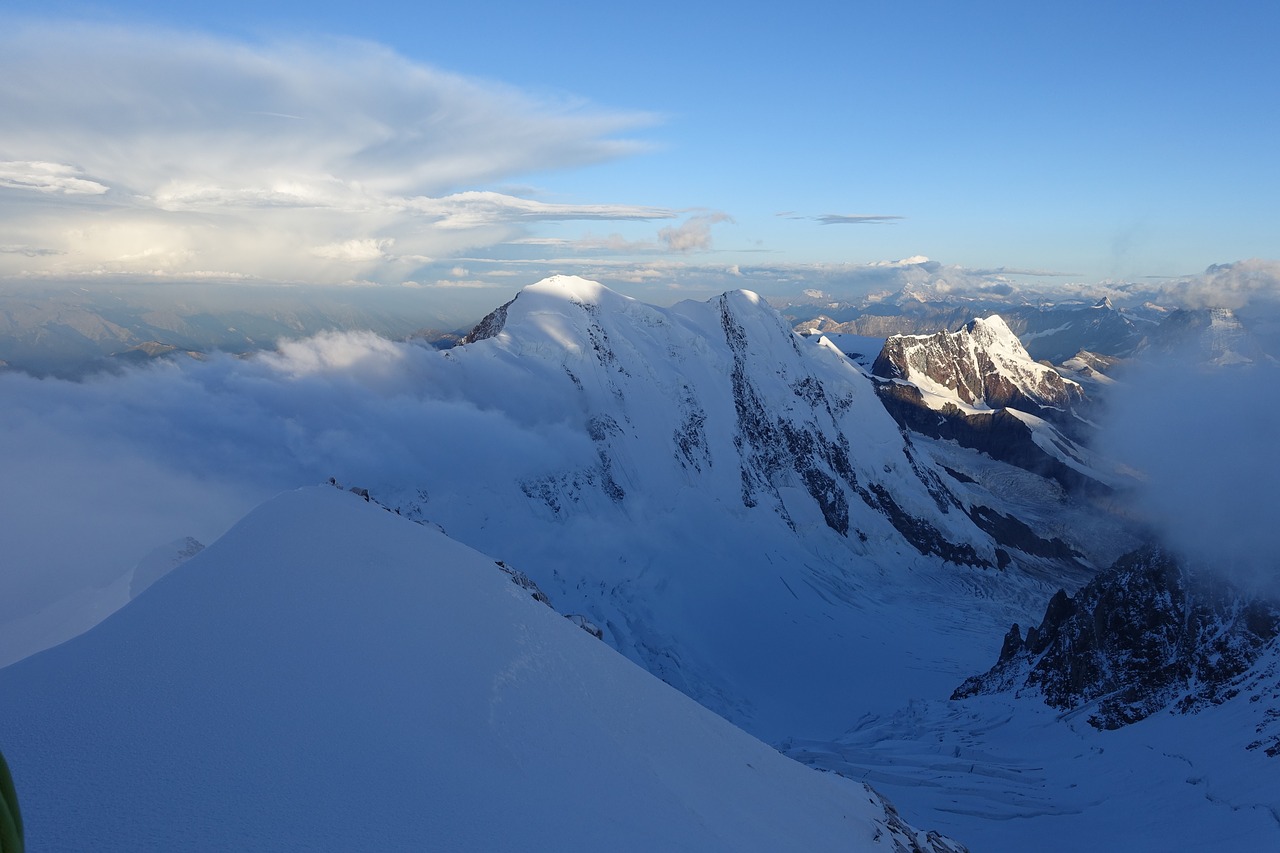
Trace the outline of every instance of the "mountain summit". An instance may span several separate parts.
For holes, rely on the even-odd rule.
[[[939,332],[929,336],[898,335],[888,338],[872,369],[874,374],[883,378],[906,380],[920,388],[928,405],[938,409],[949,403],[971,411],[1011,407],[1039,415],[1050,409],[1065,411],[1080,403],[1085,396],[1079,384],[1062,377],[1052,368],[1033,361],[1018,338],[997,314],[984,319],[974,319],[957,332]]]

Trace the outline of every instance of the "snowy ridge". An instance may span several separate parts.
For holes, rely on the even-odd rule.
[[[266,828],[264,849],[327,845],[421,849],[434,806],[449,810],[436,846],[490,848],[517,838],[534,846],[656,849],[825,848],[830,837],[939,851],[948,842],[913,831],[856,781],[886,787],[912,825],[937,827],[983,850],[1215,846],[1223,837],[1273,847],[1280,810],[1264,784],[1280,730],[1276,640],[1194,715],[1154,714],[1116,731],[1089,725],[1105,695],[1059,711],[1032,694],[947,698],[963,679],[990,666],[1009,623],[1038,624],[1055,589],[1076,590],[1138,542],[1114,495],[1075,488],[1102,468],[1048,418],[1073,417],[1072,409],[991,408],[991,402],[893,406],[886,392],[923,394],[909,380],[873,378],[835,339],[794,336],[779,315],[748,291],[657,309],[571,276],[528,286],[447,353],[373,338],[305,344],[245,363],[288,380],[266,386],[293,412],[291,388],[313,381],[370,398],[320,437],[354,450],[323,471],[363,485],[358,499],[333,491],[288,493],[145,592],[97,630],[0,673],[0,747],[38,772],[18,779],[52,848],[83,849],[73,835],[119,828],[116,807],[178,827],[159,848],[195,825],[218,847],[246,845],[207,810],[211,802]],[[713,755],[694,742],[723,745],[718,721],[686,730],[665,687],[631,688],[611,648],[745,730],[830,773],[825,787],[803,790],[732,745]],[[829,821],[846,790],[870,807]],[[287,790],[320,807],[275,808]],[[67,799],[91,805],[60,828]],[[992,349],[1016,354],[1003,334],[992,333]],[[980,448],[944,433],[960,424]],[[759,811],[764,828],[728,812]],[[382,419],[410,426],[377,436]],[[807,803],[785,814],[756,806]],[[65,755],[40,752],[66,737]],[[128,575],[111,601],[127,602]],[[99,792],[125,792],[107,805]]]
[[[1072,357],[1064,361],[1058,366],[1059,372],[1069,375],[1092,395],[1098,391],[1108,389],[1115,385],[1115,380],[1108,374],[1121,363],[1120,359],[1081,349]]]
[[[374,849],[826,850],[961,851],[935,833],[917,832],[863,784],[805,769],[663,685],[540,604],[496,570],[491,559],[348,493],[317,487],[283,495],[254,511],[223,537],[87,634],[0,671],[0,731],[20,794],[31,849],[104,851]]]
[[[931,490],[932,482],[907,468],[902,437],[877,406],[866,379],[833,351],[802,349],[783,321],[754,294],[744,291],[726,294],[712,303],[683,303],[665,311],[638,302],[581,278],[558,276],[527,288],[506,308],[501,331],[450,355],[468,370],[490,370],[492,358],[519,364],[524,372],[554,381],[546,393],[571,397],[597,453],[590,467],[521,481],[522,491],[559,518],[579,507],[597,507],[601,496],[625,509],[629,492],[650,495],[693,485],[747,511],[764,505],[794,530],[819,511],[824,523],[842,536],[919,539],[914,528],[891,533],[896,517],[879,493],[891,494],[905,515],[949,529],[937,535],[973,539],[973,531],[949,523]],[[906,475],[881,484],[886,469],[903,468]],[[668,467],[654,467],[655,456]],[[857,431],[857,446],[847,437]]]
[[[1034,359],[1060,363],[1083,349],[1113,357],[1129,357],[1144,343],[1146,334],[1154,328],[1154,322],[1133,317],[1116,308],[1108,298],[1104,297],[1089,307],[1057,306],[1034,312],[1024,312],[1012,318],[1010,324]]]
[[[1116,308],[1106,297],[1092,304],[1069,303],[1053,304],[1062,294],[1042,293],[1033,305],[1020,300],[968,299],[951,294],[941,302],[925,303],[902,292],[895,298],[869,300],[858,304],[808,305],[789,305],[783,310],[797,318],[796,331],[802,334],[822,333],[876,336],[882,339],[891,335],[931,336],[938,330],[958,331],[974,318],[998,314],[1019,339],[1033,360],[1059,363],[1083,349],[1115,357],[1129,357],[1145,343],[1146,335],[1156,328],[1156,320]],[[829,312],[841,318],[837,320],[825,313],[812,317],[812,311]]]

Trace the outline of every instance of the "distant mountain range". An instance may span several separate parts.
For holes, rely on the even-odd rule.
[[[331,330],[369,330],[389,338],[457,342],[457,326],[469,322],[469,318],[441,312],[437,301],[417,290],[387,288],[295,288],[269,285],[219,286],[204,284],[96,284],[92,287],[42,286],[10,287],[0,291],[0,360],[10,369],[71,378],[177,353],[250,352],[273,348],[279,339],[295,339]]]

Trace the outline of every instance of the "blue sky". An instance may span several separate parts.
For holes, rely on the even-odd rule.
[[[1238,258],[1280,258],[1276,140],[1280,138],[1280,7],[1273,3],[795,3],[769,13],[740,3],[537,4],[251,3],[75,3],[10,1],[1,13],[0,104],[8,118],[0,133],[0,274],[9,277],[142,276],[497,287],[555,272],[607,273],[622,281],[690,281],[760,268],[803,271],[808,265],[865,264],[920,255],[963,267],[1053,272],[1073,281],[1183,275]]]

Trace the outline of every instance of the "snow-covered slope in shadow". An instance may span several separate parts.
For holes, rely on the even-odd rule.
[[[949,850],[947,841],[909,829],[869,788],[834,775],[818,773],[785,758],[649,675],[537,600],[483,555],[346,492],[318,486],[285,494],[258,508],[218,541],[85,635],[0,671],[0,739],[18,785],[31,848],[43,850],[699,850]]]
[[[835,742],[791,742],[787,749],[795,758],[880,786],[916,819],[958,833],[982,850],[1158,849],[1162,850],[1273,849],[1280,843],[1280,790],[1273,782],[1280,765],[1280,612],[1273,601],[1247,593],[1211,572],[1189,573],[1168,553],[1148,548],[1126,556],[1071,597],[1059,592],[1048,605],[1044,620],[1024,637],[1015,625],[1006,636],[997,666],[959,686],[951,702],[918,702],[895,714],[866,718]]]
[[[1153,851],[1264,850],[1280,847],[1280,800],[1275,783],[1279,760],[1252,746],[1280,735],[1275,715],[1265,716],[1253,698],[1264,693],[1275,708],[1280,655],[1271,645],[1255,673],[1268,677],[1220,704],[1189,715],[1163,712],[1118,730],[1100,731],[1088,722],[1096,704],[1063,714],[1034,699],[1004,695],[978,696],[956,701],[920,701],[892,715],[868,716],[835,742],[795,741],[785,751],[800,761],[868,782],[886,795],[913,820],[962,837],[977,850],[1010,851],[1148,850]]]

